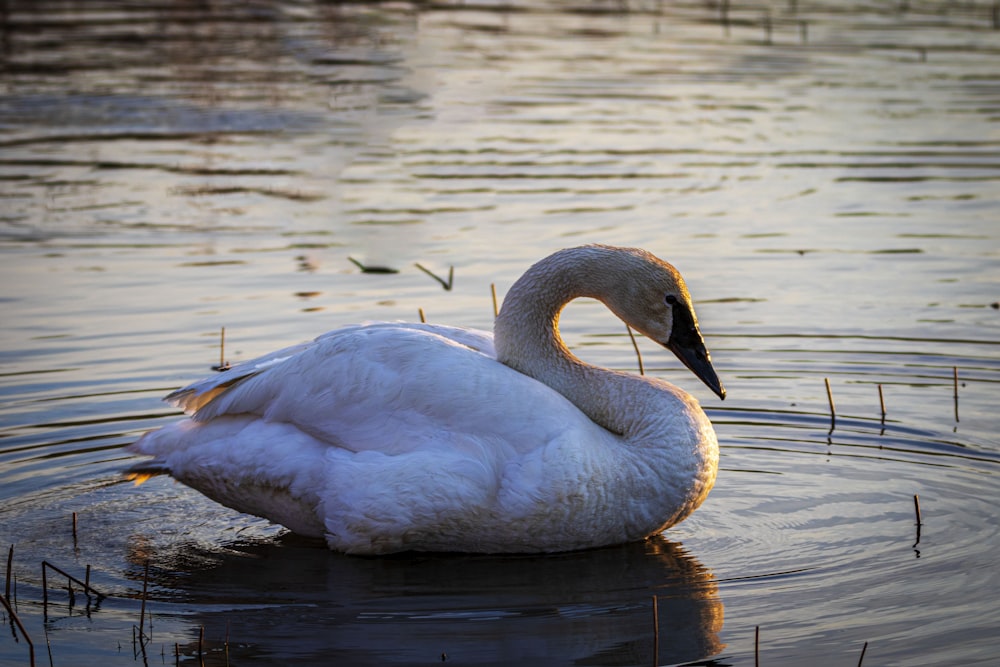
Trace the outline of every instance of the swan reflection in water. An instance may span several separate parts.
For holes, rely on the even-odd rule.
[[[234,543],[223,551],[182,542],[155,549],[141,534],[130,538],[130,549],[140,590],[143,560],[150,558],[150,590],[166,591],[167,599],[184,599],[182,621],[189,622],[191,641],[179,647],[183,656],[197,654],[199,626],[205,626],[205,664],[238,664],[251,658],[255,665],[317,664],[402,665],[438,663],[488,665],[650,665],[671,664],[709,658],[722,651],[723,606],[713,574],[677,543],[656,536],[645,541],[600,549],[543,556],[519,555],[404,554],[378,558],[358,558],[329,552],[318,542],[287,534],[270,541]],[[654,637],[653,596],[657,596],[659,627]],[[222,649],[222,638],[229,636],[228,655]]]

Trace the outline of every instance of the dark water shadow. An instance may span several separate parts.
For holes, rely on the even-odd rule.
[[[254,664],[327,663],[365,665],[450,663],[484,665],[537,664],[624,665],[673,664],[709,658],[722,650],[723,607],[713,574],[676,543],[658,537],[642,543],[575,553],[538,556],[473,556],[454,554],[407,554],[385,558],[357,558],[329,552],[324,545],[288,534],[270,541],[236,543],[221,552],[183,544],[152,550],[142,536],[133,536],[130,547],[133,561],[150,558],[150,587],[157,592],[156,608],[170,607],[190,626],[191,641],[180,645],[181,655],[197,655],[199,628],[204,627],[203,654],[207,664],[235,664],[252,659]],[[130,575],[140,588],[144,569],[137,561]],[[658,611],[658,626],[654,626],[654,595]]]

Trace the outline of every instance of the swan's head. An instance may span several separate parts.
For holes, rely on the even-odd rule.
[[[672,351],[680,361],[723,400],[726,392],[711,362],[711,358],[699,329],[689,293],[681,275],[672,265],[641,249],[622,249],[625,260],[607,288],[608,292],[603,299],[608,307],[633,328]]]

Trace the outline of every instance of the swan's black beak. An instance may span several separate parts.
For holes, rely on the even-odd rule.
[[[666,347],[672,351],[684,365],[700,379],[717,395],[724,400],[726,392],[711,362],[711,358],[699,329],[690,315],[686,318],[681,314],[681,310],[675,307],[674,325]]]
[[[699,342],[695,345],[682,345],[675,342],[673,335],[667,346],[684,364],[690,370],[710,388],[721,399],[725,399],[726,391],[719,378],[712,364],[710,356],[699,334]]]

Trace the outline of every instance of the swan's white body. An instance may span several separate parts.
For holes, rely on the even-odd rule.
[[[639,540],[685,518],[704,500],[715,480],[719,452],[713,428],[693,397],[664,381],[595,368],[570,355],[556,333],[559,310],[570,298],[582,295],[603,297],[616,312],[628,308],[611,296],[583,288],[599,266],[618,283],[626,279],[613,264],[624,256],[663,263],[642,251],[590,246],[561,252],[537,264],[510,291],[496,325],[496,348],[490,333],[428,324],[381,323],[341,328],[304,344],[254,360],[176,392],[167,398],[191,413],[191,417],[143,436],[131,449],[157,458],[137,469],[165,472],[222,504],[278,522],[298,533],[325,538],[332,550],[366,554],[414,550],[489,552],[562,551]],[[667,344],[673,321],[653,323],[621,312],[638,328]],[[690,302],[679,276],[670,288]]]

